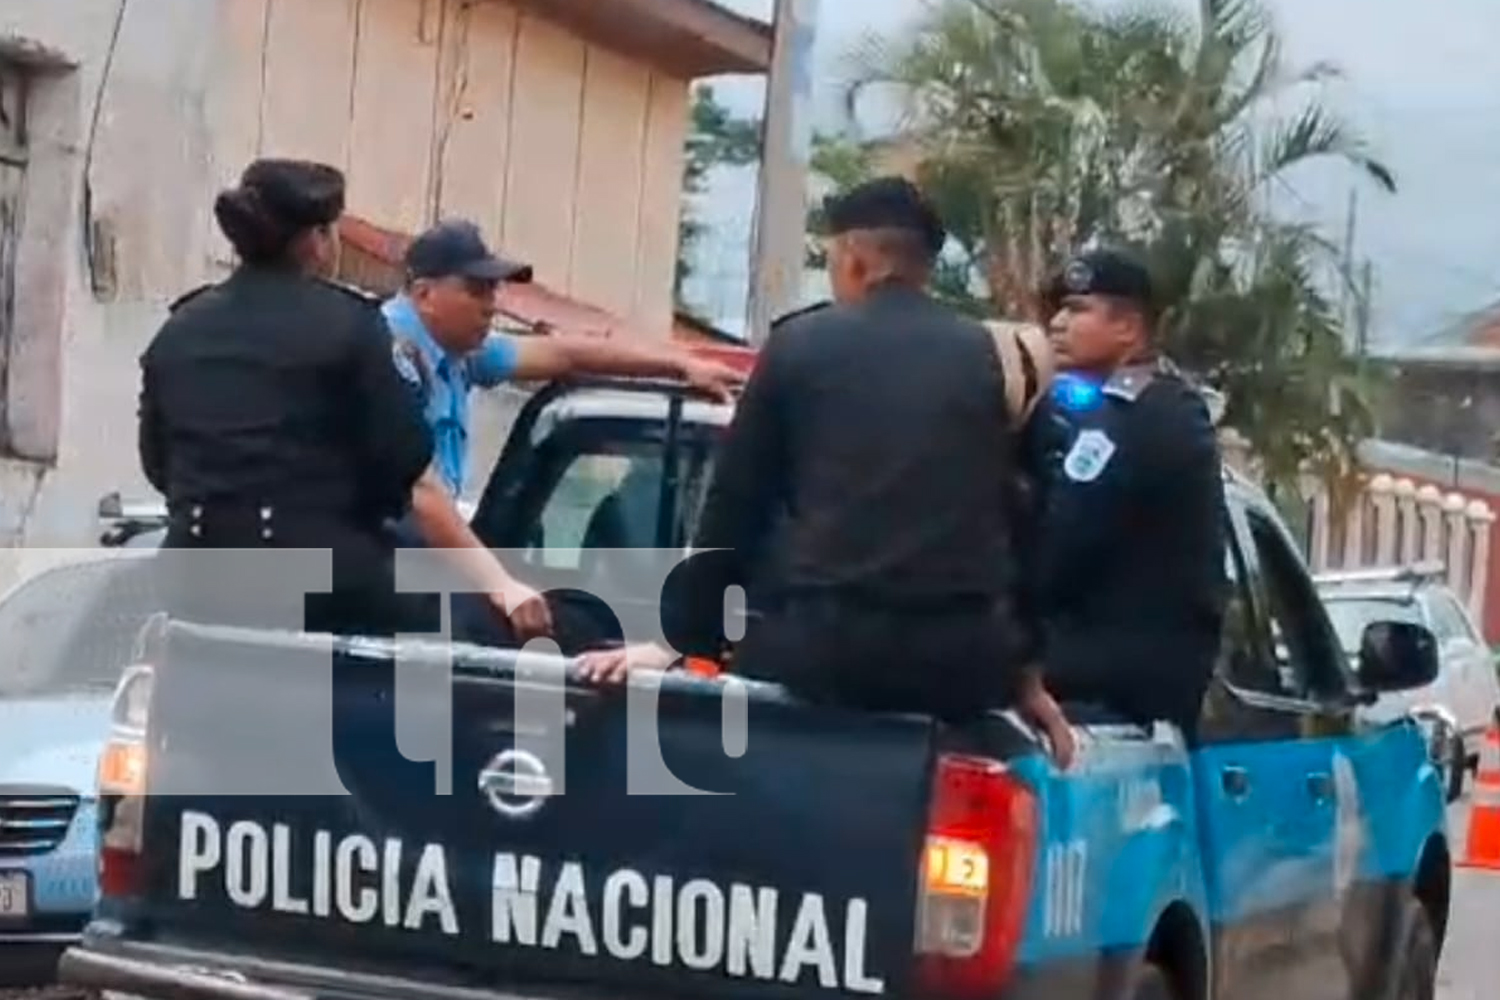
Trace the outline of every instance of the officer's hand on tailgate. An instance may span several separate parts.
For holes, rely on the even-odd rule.
[[[581,655],[578,660],[579,674],[585,680],[602,685],[617,685],[625,682],[632,671],[644,669],[661,671],[666,669],[677,659],[671,652],[653,643],[645,643],[611,649],[590,651]]]
[[[1067,770],[1075,760],[1077,749],[1076,736],[1060,706],[1045,688],[1039,684],[1029,687],[1023,696],[1019,707],[1028,720],[1042,730],[1051,746],[1054,760],[1060,770]]]
[[[744,374],[736,369],[718,362],[689,358],[682,363],[682,378],[692,386],[720,402],[726,403],[732,401],[732,391],[742,385],[745,380]]]
[[[550,610],[544,598],[535,590],[517,581],[512,581],[505,589],[491,596],[491,602],[502,616],[506,617],[517,636],[523,642],[535,638],[551,636],[553,628]]]

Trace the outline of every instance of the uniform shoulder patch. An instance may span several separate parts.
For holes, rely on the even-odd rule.
[[[400,336],[391,336],[392,358],[399,376],[413,388],[425,393],[428,387],[425,362],[418,347],[410,341]]]
[[[170,303],[168,307],[168,312],[175,312],[184,305],[198,297],[211,289],[218,287],[217,283],[207,283],[191,290],[181,296]]]
[[[1116,446],[1112,439],[1102,430],[1091,428],[1081,431],[1063,461],[1063,471],[1069,480],[1082,483],[1094,481],[1102,474],[1116,451]]]

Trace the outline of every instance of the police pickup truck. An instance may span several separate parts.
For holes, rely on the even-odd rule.
[[[1442,792],[1418,730],[1407,720],[1366,726],[1358,710],[1380,693],[1429,684],[1436,668],[1434,637],[1419,624],[1374,622],[1366,628],[1357,675],[1346,661],[1300,557],[1271,505],[1253,486],[1225,472],[1232,536],[1224,560],[1234,587],[1222,655],[1194,746],[1170,726],[1080,725],[1080,757],[1060,773],[1022,722],[1005,711],[962,733],[921,717],[862,715],[800,704],[775,687],[674,669],[603,689],[582,681],[570,659],[413,640],[343,640],[166,622],[147,636],[115,699],[113,735],[100,764],[100,902],[82,941],[61,962],[64,983],[146,997],[293,1000],[564,998],[1110,998],[1114,1000],[1424,1000],[1431,997],[1448,914],[1450,861]],[[515,568],[539,586],[587,591],[613,549],[683,547],[717,436],[731,412],[662,384],[597,382],[547,387],[523,410],[472,521],[488,545],[523,553]],[[449,763],[403,750],[400,714],[452,711]],[[399,706],[394,661],[452,666],[452,696]],[[332,681],[320,699],[284,695],[329,655]],[[555,729],[521,722],[520,701],[556,697]],[[639,696],[655,699],[656,733],[642,741],[626,712]],[[675,779],[677,794],[637,794],[651,765]],[[332,761],[300,758],[291,743],[319,748]],[[321,747],[297,734],[326,731]]]

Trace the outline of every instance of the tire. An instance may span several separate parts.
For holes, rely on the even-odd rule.
[[[1170,980],[1161,968],[1153,964],[1143,964],[1139,970],[1134,989],[1129,995],[1130,1000],[1179,1000],[1178,995]],[[1407,1000],[1404,996],[1400,1000]]]
[[[1400,935],[1394,955],[1391,999],[1396,1000],[1435,1000],[1438,965],[1438,948],[1435,933],[1425,907],[1414,897],[1407,897],[1400,912]]]
[[[1446,791],[1447,801],[1451,803],[1456,801],[1463,795],[1465,776],[1468,766],[1468,759],[1462,735],[1455,733],[1452,742],[1452,747],[1446,769],[1447,786]]]

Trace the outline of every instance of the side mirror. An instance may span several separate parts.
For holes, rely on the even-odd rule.
[[[1408,622],[1376,621],[1364,628],[1359,656],[1359,677],[1363,686],[1373,692],[1388,693],[1412,690],[1427,686],[1437,680],[1439,669],[1438,643],[1433,633],[1424,626]]]

